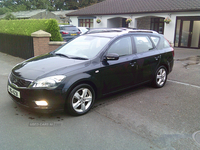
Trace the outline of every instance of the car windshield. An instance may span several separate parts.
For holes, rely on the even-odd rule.
[[[110,38],[103,37],[99,37],[84,35],[85,36],[81,36],[68,43],[67,44],[56,51],[55,54],[60,55],[64,55],[68,57],[69,58],[81,58],[88,59],[92,58],[97,55],[100,51],[110,40]]]

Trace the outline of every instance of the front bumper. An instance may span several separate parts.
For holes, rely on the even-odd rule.
[[[59,110],[64,110],[65,102],[65,98],[62,93],[62,89],[54,89],[50,90],[46,89],[39,89],[21,88],[17,88],[14,86],[8,81],[8,86],[9,86],[15,90],[18,90],[16,91],[20,92],[20,98],[15,96],[8,91],[8,92],[11,97],[17,104],[26,109],[27,109],[38,112],[42,112],[46,113]],[[37,106],[35,102],[36,101],[40,101],[43,100],[47,101],[48,105],[49,106]]]

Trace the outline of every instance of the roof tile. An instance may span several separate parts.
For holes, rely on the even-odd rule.
[[[73,16],[92,15],[99,15],[118,14],[127,14],[132,13],[130,14],[138,13],[157,12],[164,12],[183,11],[187,11],[196,10],[200,11],[200,0],[106,0],[104,1],[96,4],[83,8],[71,13],[67,14],[69,16]]]

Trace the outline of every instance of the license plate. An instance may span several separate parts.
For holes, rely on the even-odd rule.
[[[71,34],[71,36],[74,36],[78,34],[76,34]]]
[[[20,92],[16,90],[9,86],[8,87],[8,91],[13,95],[16,97],[20,98]]]

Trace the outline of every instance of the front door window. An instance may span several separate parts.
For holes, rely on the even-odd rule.
[[[188,42],[190,31],[189,32],[190,28],[190,21],[183,21],[182,31],[181,42],[181,46],[187,47],[188,46]]]
[[[200,30],[200,21],[194,21],[193,26],[192,36],[191,47],[199,47],[199,46],[200,42],[199,44]]]
[[[175,46],[178,47],[179,46],[179,42],[180,30],[181,20],[177,20],[176,32],[175,41]]]

